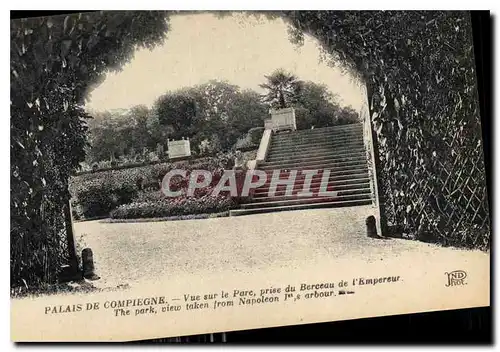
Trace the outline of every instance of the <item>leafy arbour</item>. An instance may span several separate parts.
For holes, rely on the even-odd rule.
[[[63,214],[69,198],[67,185],[70,174],[76,170],[83,159],[87,127],[84,119],[89,117],[84,110],[85,97],[90,87],[104,79],[106,71],[118,69],[131,58],[136,47],[152,47],[163,40],[168,29],[168,22],[165,12],[94,12],[73,15],[15,20],[11,22],[11,229],[11,286],[30,286],[53,281],[57,275],[66,253],[64,247],[65,226]]]
[[[292,11],[277,13],[290,21],[292,42],[300,42],[305,32],[317,38],[333,63],[339,63],[364,81],[369,93],[371,117],[379,144],[380,180],[386,216],[393,225],[400,225],[400,230],[415,238],[430,232],[438,233],[440,243],[485,248],[489,247],[489,227],[479,113],[478,109],[472,39],[469,16],[466,12],[410,11],[349,12],[310,12]]]

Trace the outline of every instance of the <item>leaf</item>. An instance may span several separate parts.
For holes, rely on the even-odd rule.
[[[72,42],[71,40],[63,40],[61,43],[61,57],[64,58],[66,57],[70,49]]]
[[[65,17],[64,22],[63,29],[64,33],[67,33],[68,28],[70,20],[70,16],[69,15]]]

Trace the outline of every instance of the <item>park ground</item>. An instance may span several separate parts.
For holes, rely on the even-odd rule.
[[[350,208],[306,210],[209,219],[154,222],[113,223],[103,220],[74,223],[76,235],[80,247],[89,247],[93,250],[96,270],[101,279],[92,283],[98,288],[133,287],[148,282],[177,277],[218,273],[242,274],[272,268],[283,270],[305,267],[323,262],[358,260],[373,263],[411,256],[421,261],[439,257],[445,260],[446,256],[469,258],[484,257],[486,253],[478,251],[467,251],[403,239],[374,239],[366,237],[365,222],[366,217],[373,214],[373,209],[370,205]]]

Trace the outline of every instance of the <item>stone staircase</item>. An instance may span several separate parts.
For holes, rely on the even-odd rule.
[[[297,131],[272,135],[268,152],[265,161],[259,163],[258,168],[268,174],[267,182],[256,189],[247,203],[241,205],[240,209],[231,210],[230,216],[302,209],[344,207],[367,205],[373,204],[366,158],[366,153],[363,141],[363,124],[348,125]],[[274,170],[280,170],[280,179],[288,179],[291,170],[297,170],[297,174],[291,195],[285,195],[287,185],[278,185],[274,196],[269,194],[271,180]],[[309,190],[313,194],[305,195],[298,195],[303,189],[306,176],[301,173],[302,170],[318,170],[317,174],[312,177]],[[327,184],[326,190],[334,194],[318,195],[322,185],[324,189]]]

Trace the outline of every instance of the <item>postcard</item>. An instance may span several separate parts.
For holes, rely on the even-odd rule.
[[[130,341],[483,306],[490,306],[490,222],[470,14],[458,11],[96,11],[11,20],[11,140],[11,340],[16,341]]]

